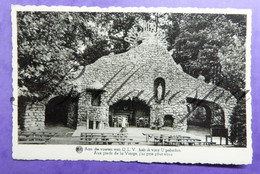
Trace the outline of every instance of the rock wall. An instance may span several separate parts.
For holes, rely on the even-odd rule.
[[[86,119],[87,111],[87,107],[88,109],[87,105],[88,107],[91,103],[90,102],[91,99],[89,98],[92,96],[88,95],[87,95],[84,93],[83,92],[79,98],[78,105],[78,113],[77,126],[86,126],[87,124],[87,117]]]
[[[79,85],[78,89],[83,92],[91,84],[97,80],[103,84],[105,92],[102,94],[101,107],[106,107],[106,108],[120,100],[125,100],[130,98],[137,97],[141,100],[145,101],[150,108],[150,124],[152,125],[155,120],[159,117],[161,125],[165,115],[173,115],[174,119],[174,129],[185,130],[187,129],[187,97],[214,102],[223,108],[225,115],[225,127],[230,128],[229,119],[232,113],[232,109],[236,104],[236,99],[227,91],[212,84],[205,83],[202,78],[196,79],[183,72],[180,66],[176,64],[165,48],[158,45],[148,44],[142,44],[137,47],[132,49],[125,53],[106,56],[99,59],[94,63],[86,67],[85,72],[75,83]],[[154,82],[157,78],[161,78],[165,80],[165,93],[164,100],[160,103],[156,102],[154,97]],[[102,111],[104,112],[101,117],[108,115],[108,109]],[[87,93],[85,97],[90,97]],[[88,108],[85,108],[85,113]]]
[[[84,92],[86,93],[82,93],[79,99],[78,106],[78,117],[77,126],[84,126],[87,128],[89,128],[89,122],[92,121],[96,124],[98,123],[99,124],[99,128],[103,128],[108,125],[108,116],[109,110],[108,106],[92,106],[91,103],[91,92]]]
[[[165,48],[151,43],[147,44],[144,43],[126,52],[121,54],[105,56],[99,59],[94,63],[85,67],[85,72],[76,80],[71,82],[81,95],[78,101],[78,111],[77,126],[85,126],[87,129],[93,121],[93,127],[103,128],[108,125],[109,107],[120,100],[125,100],[136,97],[146,103],[150,108],[150,123],[151,127],[158,119],[161,127],[163,124],[164,115],[172,115],[174,119],[173,129],[176,129],[185,131],[187,128],[187,119],[188,115],[187,106],[187,97],[203,100],[216,103],[223,109],[225,117],[225,127],[230,128],[229,120],[232,113],[233,108],[236,104],[236,99],[227,91],[212,84],[205,83],[203,78],[194,78],[183,72],[181,67],[175,63],[171,56]],[[24,125],[26,129],[44,129],[44,106],[32,106],[31,108],[27,108],[24,117],[25,124]],[[103,90],[106,91],[101,94],[101,102],[100,106],[91,106],[91,92],[87,92],[88,87],[96,81],[98,81],[104,85]],[[155,80],[160,78],[165,81],[164,98],[159,104],[155,99]]]
[[[24,119],[23,130],[43,130],[45,126],[44,124],[45,118],[45,106],[42,104],[35,104],[33,105],[28,105],[26,106],[26,110],[23,117]]]
[[[68,108],[67,122],[67,126],[71,128],[74,128],[75,129],[77,125],[77,117],[78,107],[77,109],[78,101],[76,100],[74,101],[70,104],[69,103],[67,110]]]

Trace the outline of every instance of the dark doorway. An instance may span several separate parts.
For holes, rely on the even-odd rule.
[[[173,115],[165,115],[164,118],[164,127],[173,127],[173,124],[174,120],[172,116]]]
[[[127,121],[129,126],[144,127],[149,127],[150,115],[150,109],[148,105],[143,101],[142,101],[137,98],[132,99],[134,100],[128,99],[130,100],[121,100],[109,107],[109,122],[110,126],[115,127],[120,127],[122,122],[122,118],[126,118]]]
[[[22,96],[18,96],[18,126],[20,129],[24,129],[24,117],[26,109],[26,103],[27,99],[26,101],[27,98]]]
[[[201,105],[199,106],[195,105],[191,105],[192,111],[192,112],[189,116],[188,120],[187,121],[188,125],[199,126],[209,128],[211,125],[211,120],[212,116],[211,115],[211,111],[209,107],[210,106],[205,105]]]
[[[50,100],[46,106],[45,115],[45,125],[58,125],[56,126],[60,125],[76,129],[77,119],[77,106],[78,100],[79,99],[65,96],[59,96]]]
[[[89,121],[89,129],[93,129],[94,121]]]

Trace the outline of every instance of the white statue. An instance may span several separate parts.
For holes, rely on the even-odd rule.
[[[127,122],[125,117],[123,117],[122,120],[122,128],[125,128],[126,126],[126,124]]]
[[[127,122],[125,117],[123,117],[122,120],[122,125],[121,123],[122,129],[121,127],[120,133],[127,132],[126,127]]]
[[[161,84],[160,82],[157,88],[157,96],[158,100],[161,100],[162,98],[163,89]]]

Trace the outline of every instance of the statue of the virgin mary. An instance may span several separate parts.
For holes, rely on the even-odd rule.
[[[157,99],[160,101],[162,99],[163,89],[161,83],[159,83],[157,89]]]

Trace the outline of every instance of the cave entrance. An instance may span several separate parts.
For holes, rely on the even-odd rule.
[[[150,107],[143,101],[137,98],[133,98],[135,99],[124,100],[120,100],[116,103],[110,106],[109,109],[109,125],[112,127],[121,127],[123,118],[126,118],[128,125],[128,126],[141,127],[149,127],[150,125]]]
[[[78,100],[79,99],[68,96],[58,96],[53,98],[47,103],[45,113],[45,125],[48,126],[63,126],[75,129],[77,124],[77,106]]]

